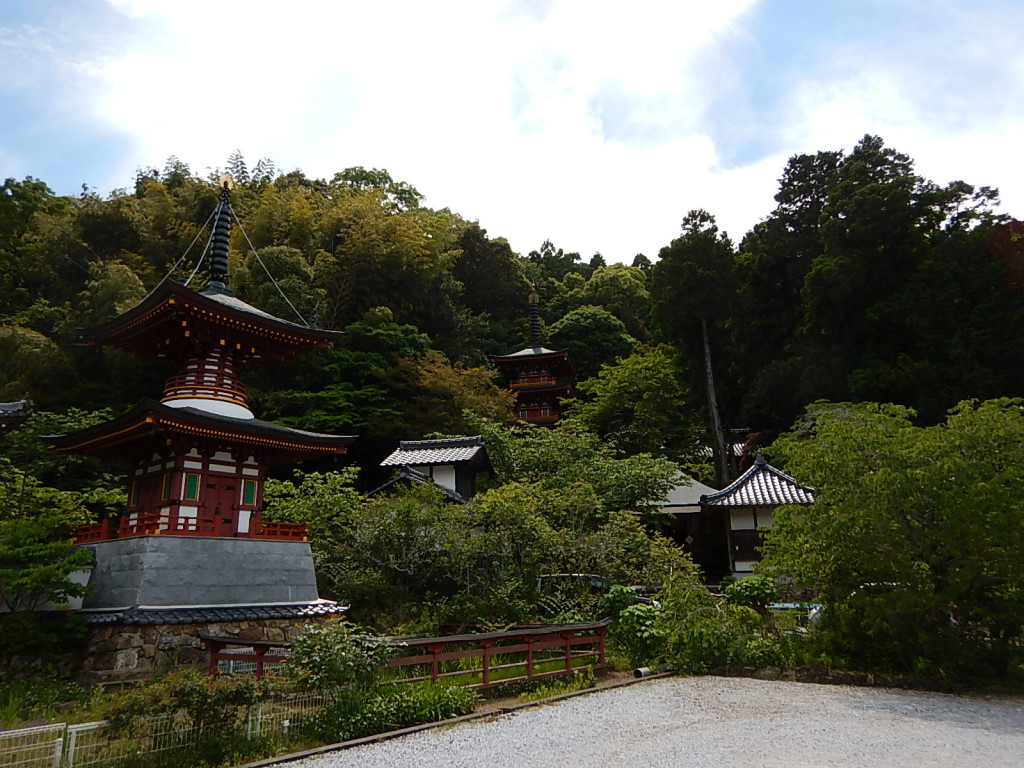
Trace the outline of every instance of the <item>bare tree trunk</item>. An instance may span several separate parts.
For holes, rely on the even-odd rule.
[[[723,488],[729,482],[729,458],[718,408],[712,366],[710,344],[706,318],[700,317],[703,345],[703,359],[705,379],[705,386],[707,398],[718,482]]]

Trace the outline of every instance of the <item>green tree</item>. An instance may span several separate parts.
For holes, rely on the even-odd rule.
[[[735,283],[733,246],[727,235],[719,230],[713,216],[704,210],[693,210],[683,218],[682,235],[659,252],[659,261],[653,266],[651,280],[654,318],[663,338],[681,348],[691,352],[700,359],[719,483],[724,485],[729,477],[728,460],[712,358],[712,340],[713,324],[728,314],[735,292]]]
[[[78,494],[45,487],[28,474],[10,465],[7,459],[0,458],[0,602],[13,612],[38,610],[47,602],[61,602],[69,597],[83,595],[86,587],[72,582],[70,575],[92,561],[92,555],[88,550],[71,548],[71,531],[74,526],[88,522],[90,518]]]
[[[817,487],[818,503],[806,508],[780,508],[764,546],[763,572],[813,591],[824,606],[824,631],[834,656],[849,665],[939,677],[952,681],[1000,680],[1020,672],[1020,643],[1024,621],[1024,579],[1018,566],[1024,550],[1020,500],[1024,491],[1024,467],[1018,447],[1024,443],[1024,402],[1005,399],[962,403],[940,425],[916,428],[906,407],[817,403],[797,427],[773,445],[773,451],[789,472]]]
[[[997,202],[997,191],[956,181],[941,187],[918,176],[910,157],[886,146],[878,136],[865,136],[850,153],[824,152],[791,158],[781,179],[777,208],[743,240],[737,262],[741,288],[733,317],[733,369],[745,393],[741,416],[753,423],[782,429],[809,402],[819,398],[890,401],[912,406],[926,421],[937,422],[952,404],[966,397],[993,397],[1012,391],[1020,370],[994,364],[1017,358],[999,349],[1003,337],[994,330],[1019,312],[1020,293],[992,290],[1011,274],[1005,259],[1008,229],[991,210]]]
[[[337,471],[324,473],[295,471],[294,481],[284,481],[268,478],[264,487],[264,504],[263,515],[266,520],[309,524],[310,543],[315,556],[319,559],[332,552],[345,541],[351,530],[352,521],[356,508],[363,502],[363,496],[355,490],[354,484],[359,471],[355,468],[347,467]]]
[[[41,407],[47,408],[64,406],[68,391],[67,382],[72,379],[72,365],[65,352],[52,340],[41,333],[22,327],[0,325],[0,401],[14,401],[28,397]]]
[[[523,425],[505,427],[483,419],[473,419],[474,431],[483,434],[499,483],[513,482],[536,483],[544,489],[566,488],[580,481],[593,487],[605,510],[647,511],[667,493],[678,470],[670,461],[641,454],[621,458],[612,447],[601,441],[597,435],[572,424],[560,425],[552,429]]]
[[[624,324],[611,312],[600,307],[586,305],[573,310],[550,326],[550,343],[559,349],[566,348],[581,379],[585,379],[597,374],[603,364],[612,363],[618,358],[628,356],[639,342],[628,333]]]
[[[647,321],[650,311],[651,299],[647,284],[647,276],[643,270],[621,264],[598,267],[579,289],[571,291],[568,298],[569,303],[580,306],[589,304],[607,309],[622,321],[630,335],[642,341],[649,341],[650,335],[647,326]]]
[[[625,455],[641,453],[658,454],[664,452],[678,462],[687,463],[697,459],[695,452],[702,427],[691,403],[692,394],[682,375],[678,353],[671,347],[663,345],[655,347],[642,347],[614,364],[603,366],[598,375],[577,386],[582,398],[572,404],[566,415],[612,444]]]

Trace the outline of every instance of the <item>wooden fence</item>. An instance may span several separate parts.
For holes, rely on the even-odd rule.
[[[610,619],[596,622],[530,626],[503,632],[479,633],[391,641],[397,655],[389,661],[388,668],[400,671],[390,682],[438,681],[444,679],[476,689],[485,689],[507,683],[565,674],[580,666],[605,667],[605,639]],[[263,675],[265,665],[276,665],[286,660],[288,644],[283,642],[249,641],[226,637],[200,636],[209,654],[209,674],[238,670],[242,663],[259,678]]]
[[[400,655],[389,661],[389,666],[408,673],[394,682],[450,679],[457,683],[459,678],[471,678],[473,682],[461,681],[466,687],[485,689],[508,683],[566,674],[579,666],[605,667],[605,640],[610,618],[598,622],[552,625],[542,625],[503,632],[479,633],[430,638],[414,638],[395,645]]]

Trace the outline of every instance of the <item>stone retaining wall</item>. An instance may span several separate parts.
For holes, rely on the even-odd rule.
[[[294,640],[308,624],[325,624],[337,621],[337,616],[316,616],[290,619],[262,619],[181,624],[128,625],[118,624],[95,627],[89,646],[80,662],[76,676],[86,682],[97,683],[122,682],[144,679],[179,666],[207,667],[208,656],[198,635],[207,635],[237,638],[241,641],[252,640],[266,640],[285,643]]]

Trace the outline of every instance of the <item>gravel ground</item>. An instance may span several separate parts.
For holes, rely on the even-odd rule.
[[[701,677],[654,680],[480,721],[427,731],[288,764],[288,768],[363,768],[552,767],[643,766],[647,768],[724,768],[832,766],[847,768],[966,766],[1021,768],[1024,764],[1024,699],[952,696],[939,694],[729,678]]]

